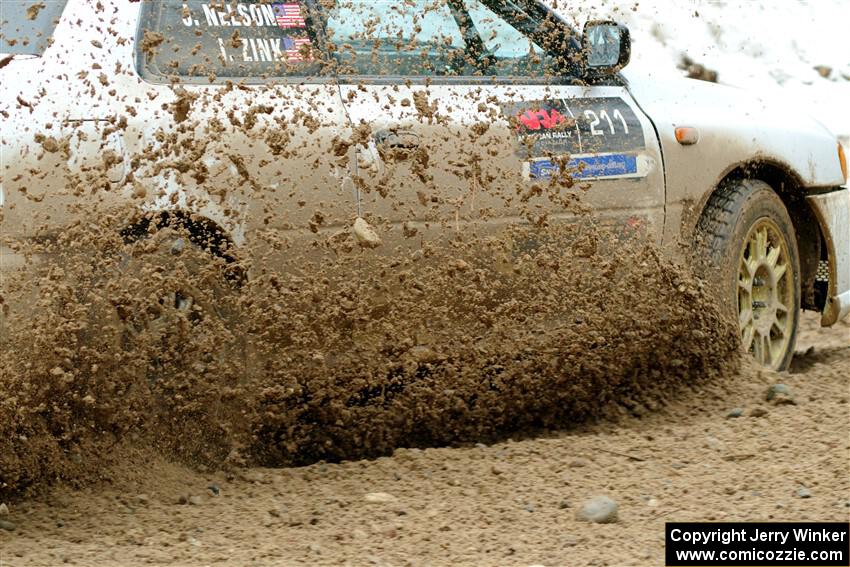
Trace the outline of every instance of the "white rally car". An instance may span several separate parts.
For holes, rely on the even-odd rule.
[[[24,263],[24,241],[49,238],[80,218],[80,203],[127,204],[141,212],[122,232],[140,235],[164,219],[181,222],[211,254],[228,256],[271,233],[288,247],[352,228],[352,237],[376,255],[416,233],[415,246],[439,232],[477,223],[525,222],[534,215],[569,217],[569,209],[539,187],[587,183],[582,199],[614,228],[640,235],[677,257],[696,251],[708,259],[739,319],[743,346],[768,367],[785,369],[792,358],[800,308],[819,311],[826,327],[850,313],[850,191],[846,188],[847,166],[841,147],[825,127],[798,112],[776,107],[744,92],[690,80],[664,84],[624,69],[630,58],[629,30],[612,22],[590,22],[580,34],[547,5],[536,0],[304,0],[300,1],[100,0],[2,0],[0,42],[2,145],[0,149],[0,275]]]

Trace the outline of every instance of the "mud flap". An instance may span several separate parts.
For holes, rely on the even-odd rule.
[[[821,326],[831,326],[848,315],[850,311],[850,190],[842,188],[831,192],[808,196],[807,200],[814,211],[824,237],[829,259],[829,285],[828,298],[822,315]]]

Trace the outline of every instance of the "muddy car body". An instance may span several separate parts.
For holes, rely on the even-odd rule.
[[[711,234],[714,254],[738,257],[723,274],[730,284],[729,303],[737,306],[745,345],[769,366],[786,367],[793,349],[797,306],[823,312],[823,325],[831,325],[850,312],[850,194],[846,187],[846,165],[834,136],[801,112],[778,109],[742,91],[690,81],[665,84],[623,68],[629,57],[628,32],[613,23],[597,22],[579,34],[558,14],[535,0],[408,2],[401,9],[393,2],[141,2],[69,0],[66,6],[28,18],[24,1],[13,18],[4,4],[3,39],[12,53],[38,52],[38,57],[16,55],[1,68],[3,137],[0,185],[3,271],[9,273],[30,257],[26,242],[48,241],[71,224],[85,223],[92,203],[102,210],[128,209],[118,229],[129,235],[154,214],[180,218],[191,231],[217,234],[212,253],[244,258],[252,273],[297,251],[347,239],[363,256],[387,256],[454,234],[482,231],[496,236],[504,225],[572,222],[579,210],[593,209],[600,223],[622,235],[641,237],[679,257],[688,257]],[[770,192],[778,220],[751,212],[719,218],[722,202],[736,210]],[[11,38],[50,29],[58,22],[40,49]],[[767,217],[761,250],[757,221]],[[775,270],[775,263],[792,268],[787,276]]]

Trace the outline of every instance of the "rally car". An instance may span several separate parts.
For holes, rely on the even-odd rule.
[[[48,238],[79,219],[79,203],[128,204],[142,213],[120,229],[124,235],[146,235],[160,219],[180,220],[213,255],[230,257],[260,240],[271,243],[262,253],[274,255],[343,231],[369,254],[391,254],[399,241],[416,247],[445,231],[567,218],[576,213],[563,199],[551,199],[546,187],[582,187],[581,199],[605,224],[646,239],[676,257],[703,256],[739,320],[742,346],[768,368],[786,369],[793,355],[800,308],[819,311],[826,327],[850,313],[850,195],[844,151],[825,127],[799,112],[775,107],[745,92],[685,79],[667,83],[626,69],[631,53],[628,29],[611,21],[589,21],[579,33],[552,7],[536,0],[304,0],[299,2],[167,0],[59,0],[46,2],[3,1],[0,65],[2,132],[0,187],[2,272],[7,273],[25,263],[23,241]]]

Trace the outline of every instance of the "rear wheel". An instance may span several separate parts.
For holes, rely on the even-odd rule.
[[[742,347],[762,365],[775,370],[786,370],[792,360],[795,345],[800,306],[800,263],[794,227],[782,201],[769,185],[759,180],[735,180],[726,183],[712,195],[699,222],[698,247],[707,263],[707,272],[716,283],[729,312],[738,322]]]
[[[141,240],[128,244],[119,257],[117,277],[110,282],[112,303],[122,349],[142,357],[146,352],[150,368],[157,368],[168,362],[175,364],[194,362],[213,363],[230,366],[241,363],[243,346],[241,338],[232,331],[237,319],[238,284],[227,277],[227,262],[194,243],[188,233],[179,229],[163,228]]]

